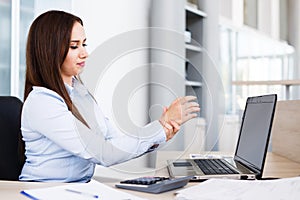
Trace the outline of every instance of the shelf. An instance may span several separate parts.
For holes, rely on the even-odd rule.
[[[186,42],[185,47],[188,51],[189,50],[197,52],[202,52],[203,51],[201,47],[191,44],[187,44]]]
[[[201,87],[202,85],[202,83],[200,82],[195,81],[185,80],[185,84],[186,86],[197,87]]]
[[[207,17],[207,14],[206,13],[202,11],[187,5],[185,6],[185,10],[189,12],[191,14],[202,17]]]

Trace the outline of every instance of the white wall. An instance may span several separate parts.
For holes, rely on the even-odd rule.
[[[51,10],[63,10],[69,12],[71,11],[72,5],[72,0],[62,0],[64,1],[58,0],[45,1],[43,0],[35,0],[34,5],[34,13],[35,17],[39,16],[41,14],[46,11]]]
[[[279,7],[280,3],[279,0],[265,0],[263,1],[258,1],[258,30],[263,32],[275,39],[279,39],[280,29],[279,27],[280,23],[280,18]]]
[[[149,23],[148,19],[150,2],[149,0],[121,0],[117,1],[101,0],[90,0],[84,3],[79,0],[72,0],[72,12],[82,18],[84,25],[87,37],[88,51],[92,54],[95,49],[100,45],[113,38],[119,35],[133,30],[147,27]],[[112,105],[112,97],[117,85],[121,79],[133,70],[148,62],[148,57],[147,52],[142,50],[134,53],[130,53],[115,61],[109,68],[109,69],[101,79],[98,86],[95,96],[105,113],[111,118],[113,114],[111,109]],[[146,90],[140,90],[139,92],[135,93],[133,98],[130,99],[129,105],[130,109],[128,111],[132,121],[140,126],[147,122],[147,110],[148,94]],[[146,79],[148,78],[148,74],[139,74]],[[125,99],[119,99],[120,103]],[[149,40],[148,39],[145,35],[145,40]],[[114,48],[119,48],[119,46],[115,46]],[[106,55],[98,55],[102,57]],[[123,46],[123,43],[118,44]]]
[[[220,3],[220,15],[229,19],[230,19],[235,26],[241,26],[243,25],[244,9],[244,0],[221,0]]]
[[[256,2],[252,0],[221,0],[220,3],[220,14],[224,17],[231,20],[233,24],[238,27],[242,26],[244,22],[244,18],[245,16],[246,23],[253,26],[262,32],[273,38],[278,39],[280,38],[280,0],[259,0]],[[244,4],[247,4],[245,9]]]

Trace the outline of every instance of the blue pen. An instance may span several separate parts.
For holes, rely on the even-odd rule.
[[[65,189],[66,191],[74,193],[81,195],[83,195],[87,197],[96,198],[96,199],[100,197],[97,195],[87,193],[74,190],[70,189]]]
[[[32,200],[39,200],[39,199],[25,192],[26,191],[23,191],[19,192]]]

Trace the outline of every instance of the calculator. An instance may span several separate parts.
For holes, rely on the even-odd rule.
[[[133,179],[121,181],[121,182],[115,185],[118,188],[120,188],[132,190],[143,192],[154,193],[160,193],[168,191],[182,187],[186,185],[193,176],[186,176],[188,177],[183,177],[171,179],[166,177],[141,177]]]

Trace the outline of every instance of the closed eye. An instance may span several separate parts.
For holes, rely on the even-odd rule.
[[[71,45],[70,48],[73,49],[77,49],[78,47],[78,45]],[[86,47],[88,45],[84,43],[84,44],[81,45],[84,47]]]
[[[71,49],[77,49],[79,47],[77,46],[70,46]]]

